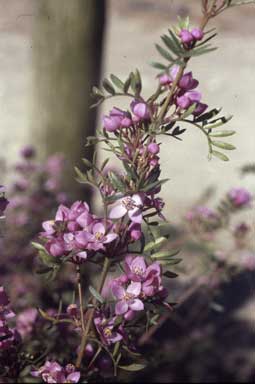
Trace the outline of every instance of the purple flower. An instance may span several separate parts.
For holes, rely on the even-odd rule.
[[[142,223],[142,212],[143,202],[141,196],[138,194],[136,194],[131,196],[127,196],[118,200],[114,207],[111,210],[109,216],[112,219],[118,219],[123,217],[127,214],[132,222],[134,222],[140,224]]]
[[[132,222],[129,227],[128,229],[130,236],[131,240],[135,241],[139,240],[142,236],[141,224],[136,223]]]
[[[22,337],[23,339],[27,336],[32,333],[33,329],[38,313],[37,309],[35,308],[29,308],[21,312],[17,317],[16,326],[17,330]]]
[[[245,207],[249,205],[252,199],[252,196],[249,191],[248,191],[244,188],[233,188],[228,194],[228,198],[229,198],[234,207],[238,208]]]
[[[133,311],[140,311],[144,309],[144,305],[142,301],[138,298],[141,293],[141,289],[142,287],[140,282],[132,282],[126,289],[122,286],[118,284],[113,284],[112,287],[112,292],[114,296],[118,299],[118,301],[115,306],[115,311],[116,315],[122,315],[126,313],[129,309]]]
[[[172,80],[170,76],[168,74],[164,74],[159,77],[159,81],[161,85],[167,85],[171,84]]]
[[[104,127],[107,131],[112,132],[114,132],[121,128],[121,127],[126,128],[130,127],[132,124],[131,116],[126,112],[114,107],[110,112],[109,116],[104,116],[103,121]]]
[[[118,235],[115,233],[110,233],[106,234],[106,229],[104,224],[100,222],[98,222],[92,226],[92,233],[82,231],[77,234],[75,238],[77,242],[87,247],[88,250],[92,249],[92,250],[96,251],[101,249],[104,250],[105,246],[103,245],[110,243],[118,238]]]
[[[74,366],[71,364],[69,364],[64,367],[62,367],[59,363],[52,361],[46,361],[44,365],[40,368],[37,370],[31,372],[32,377],[41,377],[44,382],[52,384],[57,383],[78,383],[80,379],[80,372],[76,370]]]
[[[98,332],[103,343],[107,345],[110,345],[122,340],[123,339],[123,335],[122,335],[120,326],[115,327],[115,323],[116,317],[112,317],[111,319],[107,319],[103,314],[97,314],[94,319],[94,323]]]
[[[20,153],[23,158],[28,159],[33,158],[35,155],[35,148],[32,146],[26,146],[21,149]]]
[[[198,41],[202,40],[204,35],[203,31],[199,28],[193,28],[191,31],[191,33],[193,37],[196,41]]]
[[[205,111],[208,107],[208,105],[200,102],[198,103],[197,104],[197,105],[194,111],[193,110],[193,115],[196,116],[198,116],[205,112]]]
[[[133,100],[131,103],[131,108],[134,115],[140,119],[145,120],[149,119],[150,117],[150,111],[148,105],[144,102],[139,101],[137,100]]]
[[[191,43],[194,41],[194,37],[191,32],[190,32],[186,29],[182,29],[179,35],[181,39],[182,43],[186,44],[190,44]]]
[[[196,103],[200,102],[201,98],[201,93],[200,93],[196,91],[186,91],[184,95],[177,97],[177,105],[183,109],[188,109],[193,103],[198,102]]]
[[[104,116],[103,119],[103,123],[105,130],[109,132],[113,132],[117,131],[120,127],[120,122],[119,118],[110,117],[106,116]]]
[[[154,142],[153,142],[149,144],[147,148],[148,148],[148,151],[152,154],[158,154],[160,149],[158,144]]]
[[[192,75],[192,72],[187,72],[189,73],[184,74],[180,80],[178,86],[179,84],[179,87],[186,91],[191,90],[197,87],[199,83],[198,80],[194,79]]]

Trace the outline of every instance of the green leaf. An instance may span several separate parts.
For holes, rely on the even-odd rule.
[[[126,81],[125,81],[123,89],[124,93],[127,93],[131,84],[131,74],[130,74]]]
[[[163,57],[167,60],[171,62],[174,61],[174,58],[170,55],[171,54],[159,45],[157,44],[155,45],[157,50],[160,54]]]
[[[90,285],[89,288],[90,293],[91,293],[96,300],[102,304],[104,303],[104,300],[100,293],[94,288],[92,288],[94,287]]]
[[[40,250],[46,252],[47,252],[45,248],[42,244],[35,242],[31,242],[31,245],[36,249],[40,251]]]
[[[109,172],[108,175],[109,178],[111,183],[115,189],[119,190],[121,192],[125,192],[126,188],[126,186],[124,182],[121,178],[121,177],[117,175],[117,174],[113,172]]]
[[[88,180],[87,175],[86,175],[81,171],[80,170],[78,167],[74,167],[75,171],[77,175],[78,176],[77,181],[82,184],[85,183],[87,183]]]
[[[147,365],[143,364],[134,363],[134,364],[123,366],[124,365],[119,365],[118,368],[119,368],[126,371],[134,372],[139,371],[145,368],[146,366]]]
[[[152,242],[147,243],[144,249],[145,252],[148,252],[154,249],[157,249],[161,247],[163,243],[165,243],[167,240],[167,238],[163,237],[161,237]]]
[[[108,79],[105,78],[103,81],[103,86],[105,90],[109,93],[113,95],[115,94],[115,90],[111,83]]]
[[[136,69],[135,73],[132,73],[131,76],[131,87],[133,91],[134,92],[136,97],[140,95],[142,88],[142,84],[141,77],[140,73],[138,69]]]
[[[225,124],[230,121],[233,117],[233,115],[228,115],[230,116],[226,116],[220,117],[212,121],[208,122],[208,125],[205,121],[204,127],[209,130],[216,128]]]
[[[182,262],[182,259],[180,258],[176,259],[172,259],[168,260],[169,259],[165,260],[160,260],[160,262],[162,265],[171,266],[176,265]]]
[[[213,52],[214,51],[218,49],[217,47],[213,47],[211,48],[206,48],[208,49],[202,48],[186,51],[188,52],[183,55],[185,57],[187,57],[198,56]]]
[[[221,112],[222,108],[215,108],[201,115],[194,120],[196,122],[200,122],[209,120],[214,117]]]
[[[92,89],[92,95],[96,97],[103,98],[105,97],[103,92],[98,88],[95,86],[93,86]]]
[[[161,38],[165,44],[175,55],[179,57],[180,56],[183,54],[183,51],[180,46],[175,43],[169,36],[165,35],[161,36]]]
[[[213,150],[211,153],[212,155],[218,158],[223,161],[229,161],[229,158],[224,154],[220,152]]]
[[[225,150],[233,150],[237,148],[234,145],[227,143],[219,141],[211,141],[212,145]]]
[[[183,119],[187,118],[187,117],[193,113],[197,106],[197,103],[195,103],[189,107],[187,111],[185,111],[181,117]]]
[[[124,87],[124,83],[116,76],[113,74],[111,74],[110,77],[114,85],[118,88],[123,91]]]
[[[219,131],[212,134],[211,132],[210,136],[213,137],[226,137],[231,136],[237,133],[235,132],[237,131],[231,130],[222,130],[224,131]]]
[[[157,62],[150,62],[150,65],[155,68],[161,70],[166,70],[168,67],[165,65],[161,63]]]
[[[155,182],[151,183],[148,185],[142,188],[141,187],[141,191],[142,191],[146,192],[151,190],[152,189],[157,187],[167,182],[168,181],[170,180],[168,179],[162,179],[164,180],[159,180]]]
[[[89,160],[85,158],[82,158],[82,162],[84,163],[86,167],[90,169],[94,167],[93,163]]]
[[[156,259],[166,259],[171,258],[175,256],[180,253],[180,250],[174,250],[170,251],[166,251],[158,252],[156,253],[151,255],[151,258]]]

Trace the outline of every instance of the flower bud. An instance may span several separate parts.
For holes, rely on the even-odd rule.
[[[155,154],[159,153],[159,145],[156,143],[150,143],[147,148],[148,148],[148,150],[151,154]]]
[[[120,122],[119,118],[104,116],[103,119],[103,124],[106,131],[110,132],[114,132],[120,128]]]
[[[180,36],[182,43],[187,44],[189,44],[193,42],[194,40],[194,38],[192,34],[186,29],[182,29],[179,36]]]
[[[199,28],[193,28],[191,32],[192,35],[195,40],[198,41],[202,40],[204,35],[203,31]]]
[[[165,74],[159,77],[159,81],[161,85],[167,85],[171,83],[172,81],[170,77],[168,76],[170,75]]]
[[[131,104],[132,111],[134,114],[136,116],[141,119],[147,119],[150,117],[150,113],[148,105],[146,103],[137,101],[133,101]]]
[[[202,114],[208,107],[208,105],[203,103],[198,103],[194,111],[193,110],[193,115],[196,116],[198,116]]]
[[[191,106],[192,102],[187,96],[183,95],[184,96],[177,97],[177,105],[183,109],[187,109]]]

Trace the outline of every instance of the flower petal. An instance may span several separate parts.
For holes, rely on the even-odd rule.
[[[128,303],[126,301],[122,300],[118,302],[115,307],[115,311],[116,315],[121,315],[127,312],[128,310]]]
[[[99,222],[100,223],[96,223],[93,227],[93,231],[94,235],[96,233],[100,233],[104,235],[105,233],[105,228],[103,224]]]
[[[115,297],[119,299],[122,299],[125,295],[125,289],[119,284],[115,283],[115,285],[113,282],[112,287],[112,292]]]
[[[129,308],[134,311],[140,311],[144,309],[144,305],[142,301],[139,299],[134,299],[133,301],[129,303]]]
[[[118,235],[113,233],[111,233],[105,236],[105,240],[103,242],[105,243],[109,243],[113,241],[117,238],[118,238]]]
[[[141,291],[141,283],[139,282],[134,282],[132,283],[128,286],[126,291],[130,294],[135,296],[135,297],[139,296],[139,295]]]
[[[112,219],[118,219],[124,216],[127,212],[127,210],[122,203],[123,202],[118,202],[118,204],[114,206],[111,210],[109,214],[109,218]]]

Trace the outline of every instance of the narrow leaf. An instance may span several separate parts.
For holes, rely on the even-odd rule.
[[[115,90],[111,83],[108,79],[105,78],[103,81],[103,86],[105,90],[109,93],[113,95],[115,94]]]
[[[213,150],[211,153],[212,155],[218,158],[223,161],[229,161],[229,158],[224,154],[220,152]]]
[[[234,145],[227,143],[219,141],[212,141],[211,144],[217,147],[225,150],[233,150],[237,148]]]
[[[139,364],[135,363],[133,364],[124,366],[120,365],[117,367],[123,370],[128,371],[134,372],[139,371],[145,368],[147,366],[144,364]]]
[[[114,85],[118,88],[123,91],[124,87],[124,83],[116,76],[113,74],[111,74],[110,77]]]
[[[96,300],[102,304],[104,303],[104,299],[103,298],[97,290],[90,285],[89,288],[90,293],[96,298]]]

